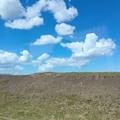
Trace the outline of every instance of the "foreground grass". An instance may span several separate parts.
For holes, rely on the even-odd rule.
[[[20,94],[14,94],[6,92],[2,93],[0,93],[0,120],[120,120],[120,111],[119,105],[120,107],[120,102],[119,98],[113,99],[112,99],[108,101],[102,98],[102,96],[96,96],[93,98],[84,98],[79,95],[71,94],[62,94],[50,96],[36,96],[38,95],[27,96]]]

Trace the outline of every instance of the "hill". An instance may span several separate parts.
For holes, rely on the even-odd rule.
[[[0,75],[0,120],[119,120],[120,118],[120,73],[40,73],[42,74],[22,75],[24,76],[12,75]]]

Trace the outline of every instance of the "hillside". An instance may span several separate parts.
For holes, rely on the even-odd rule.
[[[15,75],[16,76],[10,75],[0,75],[0,120],[119,120],[120,118],[120,73],[42,73],[40,74],[36,74],[19,76]]]

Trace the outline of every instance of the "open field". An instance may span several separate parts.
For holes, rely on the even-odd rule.
[[[120,120],[120,73],[40,73],[42,74],[23,75],[25,76],[0,75],[0,120]]]

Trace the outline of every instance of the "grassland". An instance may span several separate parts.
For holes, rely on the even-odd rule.
[[[38,74],[23,76],[0,75],[0,120],[120,120],[120,73],[41,73],[43,74]]]

